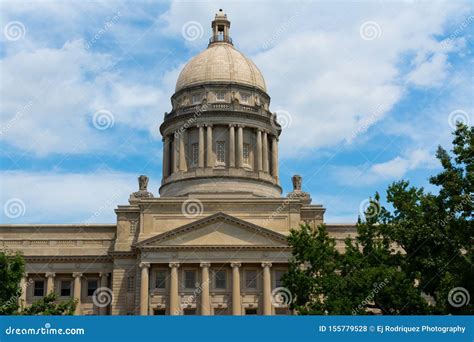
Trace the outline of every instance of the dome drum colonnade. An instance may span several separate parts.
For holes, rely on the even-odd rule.
[[[192,59],[183,69],[176,84],[176,91],[171,100],[173,106],[171,113],[165,113],[164,121],[160,128],[163,139],[163,177],[159,195],[169,197],[201,194],[250,195],[256,197],[281,197],[278,172],[278,137],[282,129],[268,109],[270,101],[263,76],[253,62],[234,48],[228,35],[230,24],[225,14],[219,12],[212,24],[214,32],[207,49]]]

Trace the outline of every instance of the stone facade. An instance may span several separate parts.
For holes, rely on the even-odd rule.
[[[285,197],[281,196],[278,167],[278,140],[282,129],[269,109],[270,101],[263,76],[255,65],[233,47],[229,34],[230,23],[220,10],[212,24],[213,32],[209,47],[186,65],[178,79],[170,113],[166,113],[160,129],[163,136],[163,174],[160,197],[154,197],[147,187],[149,178],[140,175],[138,191],[131,194],[128,205],[120,205],[116,208],[117,224],[37,225],[0,225],[0,246],[7,250],[23,252],[26,260],[26,273],[21,285],[25,290],[19,300],[25,306],[53,290],[61,301],[73,297],[79,301],[76,314],[119,315],[217,315],[290,314],[287,303],[280,300],[279,291],[284,291],[280,279],[286,268],[291,252],[286,242],[290,229],[305,223],[315,227],[324,222],[324,206],[311,203],[310,195],[302,190],[302,179],[298,175],[293,178],[294,190]],[[354,225],[328,225],[328,231],[337,239],[339,248],[343,247],[343,239],[354,231]]]

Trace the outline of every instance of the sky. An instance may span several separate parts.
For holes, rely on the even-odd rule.
[[[0,223],[115,223],[115,206],[127,204],[130,193],[137,191],[137,176],[144,173],[150,177],[149,190],[157,196],[161,180],[162,139],[158,129],[165,113],[171,110],[170,98],[180,71],[189,59],[206,48],[214,15],[221,8],[228,14],[234,46],[254,61],[264,75],[271,100],[270,110],[277,113],[283,130],[280,140],[280,178],[284,196],[292,190],[291,175],[303,175],[303,189],[311,194],[314,203],[326,207],[325,221],[333,223],[354,223],[370,196],[379,191],[384,202],[387,186],[393,182],[405,179],[430,191],[437,191],[427,179],[441,169],[434,155],[438,144],[450,149],[451,134],[457,121],[472,125],[474,120],[473,87],[473,41],[474,14],[472,1],[366,1],[362,2],[282,1],[42,1],[1,1],[0,13]]]

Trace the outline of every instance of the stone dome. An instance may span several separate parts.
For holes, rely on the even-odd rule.
[[[215,42],[210,44],[208,48],[190,60],[183,69],[178,78],[176,85],[176,92],[187,87],[196,85],[218,83],[224,83],[239,84],[247,86],[254,87],[266,92],[266,87],[264,79],[260,71],[254,63],[235,48],[231,43],[225,42]]]

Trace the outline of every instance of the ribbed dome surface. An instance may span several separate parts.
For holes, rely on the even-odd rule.
[[[190,60],[183,69],[178,78],[176,85],[176,91],[191,86],[209,83],[220,82],[236,83],[259,88],[266,92],[266,87],[264,79],[260,71],[254,63],[231,45],[227,43],[213,43],[205,50]]]

